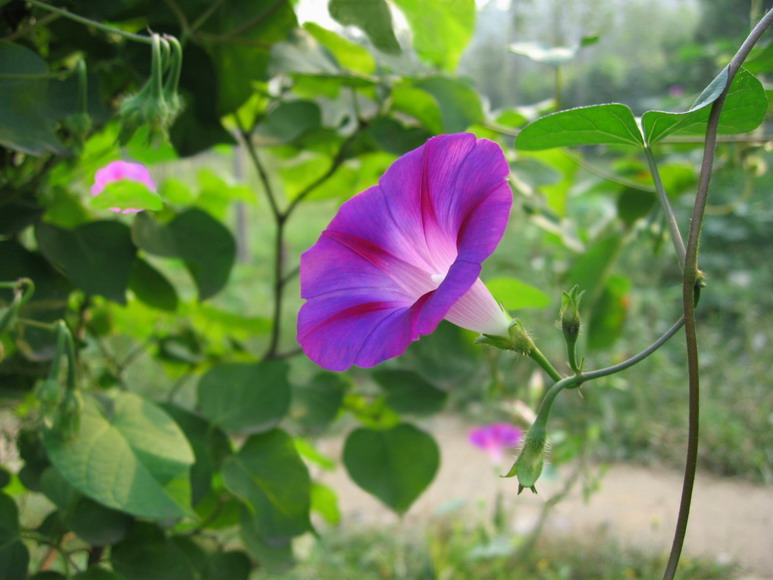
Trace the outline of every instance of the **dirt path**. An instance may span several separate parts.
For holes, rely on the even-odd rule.
[[[555,508],[549,520],[547,529],[572,534],[603,527],[623,543],[665,551],[670,548],[681,489],[681,474],[672,471],[617,465],[609,470],[601,482],[601,489],[591,496],[589,503],[583,501],[580,486]],[[686,554],[740,563],[749,574],[748,580],[773,580],[773,488],[757,486],[743,482],[698,475],[685,547]],[[442,460],[440,471],[432,485],[408,512],[406,523],[425,521],[437,514],[438,510],[460,500],[473,507],[493,500],[498,488],[511,493],[509,503],[514,509],[516,529],[526,530],[533,524],[544,501],[560,487],[560,481],[545,482],[540,487],[540,495],[524,494],[516,498],[514,481],[497,478],[486,455],[466,442],[469,427],[457,418],[444,416],[430,420],[424,426],[433,432],[441,446]],[[338,492],[344,521],[368,524],[396,523],[398,518],[376,500],[352,484],[342,467],[321,478]],[[336,457],[340,451],[341,440],[325,442],[325,451]]]

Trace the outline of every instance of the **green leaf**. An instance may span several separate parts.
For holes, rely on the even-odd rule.
[[[145,522],[136,522],[125,538],[120,542],[112,547],[110,561],[113,568],[127,580],[188,580],[201,577],[189,555],[176,543],[166,536],[160,528],[153,524]]]
[[[628,295],[631,288],[631,280],[624,276],[613,275],[609,277],[599,298],[594,305],[593,311],[587,326],[587,345],[589,349],[603,349],[611,347],[622,334],[624,324],[626,320],[629,300]]]
[[[405,513],[413,503],[432,481],[438,469],[440,461],[439,449],[435,441],[430,435],[407,423],[402,423],[388,430],[377,430],[365,428],[359,428],[351,432],[346,440],[343,455],[345,466],[351,478],[358,486],[379,499],[388,507],[399,514]]]
[[[587,249],[585,253],[574,262],[566,276],[566,287],[577,285],[586,292],[582,305],[592,310],[602,291],[614,263],[622,246],[622,239],[620,235],[614,234],[597,241]]]
[[[285,362],[265,361],[256,364],[238,363],[223,364],[213,367],[202,376],[198,385],[198,403],[204,415],[215,425],[233,433],[247,434],[266,431],[274,427],[286,414],[289,406],[291,389],[288,379],[289,366]]]
[[[389,407],[401,414],[429,415],[441,411],[445,405],[448,395],[412,371],[394,369],[376,369],[370,373],[374,379],[386,394],[386,402]]]
[[[516,149],[531,151],[559,147],[606,144],[632,145],[641,147],[643,143],[642,135],[630,108],[621,104],[602,104],[575,108],[557,112],[542,117],[525,126],[516,139]]]
[[[345,392],[351,388],[351,381],[346,374],[323,372],[316,375],[307,383],[302,386],[295,387],[293,391],[293,402],[296,409],[297,419],[304,428],[314,431],[322,431],[335,419],[340,409]]]
[[[136,257],[130,274],[129,289],[144,303],[154,308],[171,312],[176,311],[178,306],[178,297],[175,289],[169,281],[157,270],[146,261]]]
[[[0,92],[4,97],[0,103],[0,145],[18,151],[32,155],[41,155],[49,153],[66,156],[67,151],[54,133],[55,121],[50,115],[46,105],[49,80],[37,77],[48,74],[48,66],[42,58],[24,46],[0,40]]]
[[[406,18],[413,34],[413,46],[420,58],[434,67],[452,72],[456,69],[462,54],[472,38],[476,20],[476,9],[474,0],[394,0]]]
[[[328,9],[331,16],[342,25],[346,26],[351,25],[356,26],[365,32],[375,47],[383,52],[395,54],[400,52],[400,46],[393,32],[391,14],[386,0],[329,0]]]
[[[341,66],[351,71],[365,75],[372,75],[376,69],[376,61],[368,50],[360,45],[344,38],[335,32],[326,29],[313,22],[305,22],[302,27],[320,43],[331,52]]]
[[[287,540],[281,541],[274,540],[270,542],[263,537],[256,521],[246,508],[242,508],[240,527],[240,536],[244,545],[260,564],[263,570],[272,574],[282,574],[288,571],[295,563],[291,541]]]
[[[224,482],[230,491],[244,500],[249,508],[255,528],[262,538],[272,544],[280,544],[292,537],[308,531],[311,527],[309,519],[310,499],[310,480],[308,470],[298,454],[292,438],[283,431],[275,429],[265,433],[254,435],[247,439],[239,452],[225,461],[222,468]]]
[[[297,100],[282,103],[270,112],[264,121],[258,126],[257,135],[260,140],[261,145],[268,146],[292,143],[310,131],[321,126],[322,121],[321,112],[318,105],[311,101]]]
[[[85,292],[100,295],[121,304],[126,304],[126,292],[137,249],[132,242],[129,228],[125,224],[115,221],[93,221],[72,230],[68,230],[45,223],[36,224],[35,232],[39,248],[46,258],[58,267],[73,284]]]
[[[404,366],[415,370],[432,383],[443,386],[445,390],[467,383],[482,368],[481,349],[473,345],[474,333],[462,329],[443,320],[434,332],[411,344],[402,358]]]
[[[439,134],[443,132],[443,119],[438,101],[430,94],[424,90],[403,84],[395,87],[392,92],[392,106],[394,110],[412,116],[434,134]]]
[[[409,127],[403,124],[391,117],[377,117],[370,122],[367,128],[367,132],[373,139],[379,148],[398,156],[402,155],[424,144],[428,138],[432,136],[431,132],[419,127]]]
[[[208,564],[209,575],[206,580],[248,580],[252,566],[249,558],[246,553],[239,551],[219,551],[209,555]]]
[[[478,123],[484,120],[483,110],[478,93],[469,85],[458,79],[438,76],[421,79],[415,83],[416,87],[430,94],[437,101],[441,114],[444,132],[451,133],[463,131],[471,125]]]
[[[14,500],[5,493],[0,492],[0,577],[4,580],[24,580],[27,576],[27,570],[29,563],[29,551],[19,537],[18,509]]]
[[[161,210],[164,204],[160,196],[151,190],[144,184],[125,179],[109,183],[100,194],[89,199],[89,204],[92,208],[100,210],[109,209]]]
[[[621,220],[628,225],[633,225],[636,221],[645,217],[650,214],[657,201],[656,193],[644,191],[631,188],[625,188],[619,195],[617,201],[617,213]]]
[[[157,406],[131,393],[122,392],[109,399],[86,396],[78,430],[72,438],[64,439],[52,431],[45,432],[45,445],[52,463],[70,484],[83,494],[107,506],[136,516],[163,519],[183,516],[189,513],[190,484],[188,478],[189,467],[194,461],[193,453],[187,440],[173,419]]]
[[[311,491],[311,509],[319,513],[328,524],[333,525],[338,525],[341,520],[341,513],[338,504],[338,499],[333,489],[313,481]]]
[[[764,119],[768,105],[768,100],[764,89],[760,81],[745,69],[741,69],[735,77],[729,89],[720,117],[718,129],[720,134],[737,134],[751,131],[760,125]],[[727,83],[727,68],[720,73],[699,97],[691,109],[683,113],[676,113],[656,111],[647,111],[642,118],[642,125],[649,144],[651,145],[673,134],[681,133],[698,134],[705,132],[711,109],[710,105],[718,98]]]
[[[206,300],[220,291],[226,285],[235,257],[236,247],[234,239],[229,230],[205,211],[195,208],[191,208],[179,214],[169,223],[165,225],[160,224],[144,213],[139,213],[132,228],[132,238],[137,245],[147,252],[166,257],[175,257],[183,259],[198,289],[199,300]]]
[[[191,469],[190,475],[191,483],[191,503],[195,505],[207,494],[212,490],[212,481],[216,473],[218,473],[223,460],[231,454],[231,443],[224,432],[200,416],[171,403],[166,403],[161,406],[175,421],[179,425],[191,446],[195,457],[195,462]]]
[[[496,277],[486,281],[486,285],[496,300],[504,304],[505,308],[509,310],[518,310],[524,308],[545,308],[549,306],[551,302],[550,296],[543,292],[537,288],[512,277]]]

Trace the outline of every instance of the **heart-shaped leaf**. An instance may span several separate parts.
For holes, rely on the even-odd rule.
[[[643,146],[643,138],[632,111],[627,105],[613,103],[574,108],[550,114],[540,118],[525,126],[516,139],[516,148],[524,150],[536,150],[560,147],[607,144]]]
[[[45,436],[45,445],[52,463],[71,485],[85,495],[105,505],[137,516],[162,519],[184,516],[189,513],[190,485],[188,475],[194,456],[188,441],[172,418],[154,404],[128,392],[122,392],[109,399],[86,396],[78,430],[72,437],[65,439],[55,432],[48,431]]]
[[[405,513],[413,503],[432,481],[439,467],[440,457],[438,446],[432,436],[407,423],[403,423],[387,430],[378,430],[366,428],[359,428],[350,433],[346,440],[344,451],[344,463],[351,478],[358,486],[375,496],[396,513],[401,514]]]

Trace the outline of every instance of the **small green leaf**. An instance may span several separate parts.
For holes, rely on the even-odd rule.
[[[328,9],[331,16],[342,25],[346,26],[350,25],[357,26],[366,33],[375,47],[383,52],[395,54],[400,52],[400,46],[393,32],[391,14],[387,2],[383,0],[329,0]]]
[[[210,554],[208,558],[208,566],[209,574],[206,580],[248,580],[252,566],[249,558],[245,552],[239,551],[219,551]]]
[[[611,347],[622,334],[623,328],[627,317],[628,303],[628,296],[631,286],[631,282],[629,278],[623,276],[613,275],[608,278],[600,296],[594,305],[592,313],[587,325],[587,345],[589,349],[602,349]]]
[[[311,491],[311,509],[321,515],[328,524],[333,525],[338,525],[341,520],[341,513],[338,504],[338,497],[331,488],[313,481]]]
[[[394,110],[404,113],[413,117],[434,134],[439,134],[443,132],[443,119],[438,101],[429,93],[421,89],[406,84],[396,85],[392,92],[392,106]]]
[[[311,529],[309,518],[311,484],[308,470],[298,454],[292,438],[283,431],[275,429],[268,432],[251,436],[237,453],[225,461],[222,468],[224,482],[230,491],[244,500],[249,508],[254,526],[262,538],[272,544],[280,544]]]
[[[619,195],[617,201],[617,207],[618,217],[629,226],[634,224],[638,220],[643,218],[650,214],[657,201],[656,193],[644,191],[631,188],[625,188]]]
[[[74,285],[88,293],[100,295],[121,304],[126,304],[126,292],[137,249],[132,242],[129,228],[125,224],[115,221],[93,221],[85,224],[73,230],[68,230],[45,223],[36,224],[35,232],[40,250],[51,262],[61,269]]]
[[[92,566],[87,569],[72,576],[72,580],[126,580],[124,577],[116,573],[97,566]]]
[[[144,184],[125,179],[109,183],[100,194],[90,198],[89,203],[92,208],[100,210],[112,209],[161,210],[164,204],[160,196],[151,190]]]
[[[476,21],[476,8],[474,0],[393,0],[406,18],[413,34],[413,46],[420,58],[434,67],[452,72],[456,69],[462,54],[472,38]]]
[[[261,568],[267,572],[278,575],[286,572],[294,565],[295,561],[291,540],[275,540],[269,541],[263,537],[256,521],[247,508],[243,507],[241,515],[240,530],[240,536],[244,545],[256,560],[260,562]]]
[[[751,131],[760,125],[764,119],[768,106],[767,96],[761,82],[745,69],[741,69],[735,77],[729,89],[720,117],[718,129],[719,134],[737,134]],[[642,125],[650,145],[662,140],[670,135],[680,133],[697,134],[704,133],[711,109],[710,105],[718,98],[727,83],[727,68],[720,73],[699,97],[691,109],[683,113],[676,113],[656,111],[647,111],[642,118]]]
[[[83,494],[105,505],[139,517],[162,518],[180,517],[189,513],[190,484],[188,478],[189,467],[195,460],[188,442],[177,424],[159,407],[131,393],[122,392],[109,399],[86,396],[78,431],[70,439],[63,439],[56,433],[48,431],[45,437],[45,445],[52,463],[70,484]]]
[[[388,507],[399,514],[404,514],[432,481],[439,467],[440,457],[438,446],[432,436],[407,423],[402,423],[388,430],[377,430],[366,428],[359,428],[351,432],[346,440],[343,457],[346,468],[351,478],[359,487],[377,497]]]
[[[508,310],[518,310],[524,308],[545,308],[549,306],[551,302],[550,296],[543,292],[537,288],[512,277],[496,277],[486,281],[486,285],[489,289],[496,300],[503,303]]]
[[[566,276],[566,281],[568,286],[578,285],[580,289],[586,292],[583,305],[592,311],[602,292],[611,268],[618,256],[622,243],[621,235],[614,234],[597,241],[587,249],[585,253],[574,262]]]
[[[412,371],[394,369],[376,369],[370,373],[386,394],[386,402],[389,407],[401,414],[429,415],[441,411],[445,405],[448,395]]]
[[[256,364],[238,363],[223,364],[213,367],[202,376],[198,385],[198,403],[204,415],[215,425],[233,433],[246,434],[267,431],[276,425],[286,414],[289,406],[291,389],[288,379],[289,366],[285,362],[265,361]]]
[[[602,104],[575,108],[557,112],[542,117],[525,126],[516,139],[516,148],[529,151],[559,147],[605,144],[614,144],[643,146],[643,138],[632,111],[624,104]]]

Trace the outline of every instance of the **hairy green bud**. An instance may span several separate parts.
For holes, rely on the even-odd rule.
[[[526,488],[531,489],[532,493],[537,493],[535,485],[543,470],[545,450],[547,441],[545,426],[538,422],[529,429],[525,438],[523,449],[508,473],[503,477],[510,477],[517,476],[519,484],[518,495]]]

